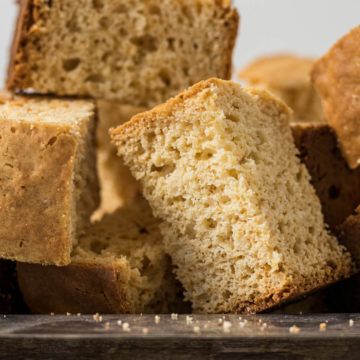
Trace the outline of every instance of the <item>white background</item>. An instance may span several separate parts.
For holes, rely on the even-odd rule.
[[[234,66],[237,69],[243,66],[257,56],[277,52],[292,52],[303,55],[318,56],[325,52],[335,41],[353,27],[360,24],[360,0],[235,0],[234,2],[241,15],[241,21],[240,32],[235,53]],[[15,0],[0,0],[0,88],[4,81],[10,45],[16,13]]]

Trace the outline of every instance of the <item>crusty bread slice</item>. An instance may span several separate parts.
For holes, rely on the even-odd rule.
[[[341,148],[349,166],[354,169],[360,166],[360,62],[360,25],[351,31],[342,38],[321,58],[315,64],[312,71],[312,80],[321,98],[326,118],[330,125],[335,130],[340,141]]]
[[[294,121],[299,122],[324,122],[324,118],[320,100],[310,81],[310,75],[314,60],[310,58],[301,57],[290,54],[280,54],[258,58],[239,72],[239,78],[245,81],[252,86],[264,88],[280,98],[294,111]]]
[[[213,76],[228,79],[231,75],[231,61],[238,25],[238,15],[230,0],[167,0],[163,1],[151,0],[144,1],[114,0],[26,0],[21,2],[21,14],[19,18],[17,31],[14,41],[12,59],[9,70],[8,87],[13,90],[34,90],[38,93],[51,93],[59,95],[88,96],[110,100],[118,100],[125,104],[146,106],[160,103],[190,85]]]
[[[113,101],[104,101],[97,101],[98,115],[99,119],[97,129],[97,163],[101,192],[101,205],[94,215],[94,219],[100,219],[103,214],[113,212],[121,206],[127,205],[132,203],[140,191],[139,183],[135,179],[128,168],[117,155],[115,146],[110,143],[109,129],[120,125],[129,120],[135,115],[146,110],[145,108],[123,105]]]
[[[145,200],[140,200],[131,206],[126,207],[110,215],[105,215],[101,221],[94,223],[87,233],[79,238],[79,242],[72,255],[71,264],[65,267],[44,266],[32,264],[18,263],[18,277],[21,290],[28,305],[33,312],[38,313],[79,313],[164,313],[179,310],[176,305],[181,303],[178,284],[172,274],[170,258],[164,253],[162,239],[157,222]]]
[[[19,97],[3,93],[0,97],[0,162],[2,167],[0,186],[0,257],[24,262],[63,265],[70,263],[70,255],[78,235],[89,225],[91,215],[99,204],[99,195],[96,171],[95,136],[95,107],[92,101],[58,100],[39,97]]]
[[[325,221],[329,226],[331,230],[336,232],[336,228],[345,221],[346,218],[351,215],[360,203],[360,168],[352,170],[348,167],[347,163],[342,154],[338,145],[338,141],[336,135],[329,125],[325,124],[311,123],[301,124],[297,123],[291,125],[293,135],[301,160],[305,165],[311,177],[311,184],[313,185],[321,203]]]
[[[219,312],[257,312],[350,275],[354,271],[350,256],[325,229],[320,203],[310,183],[307,170],[299,161],[289,126],[290,112],[287,106],[264,91],[252,89],[243,89],[235,83],[214,79],[200,83],[151,111],[137,115],[129,122],[111,131],[113,142],[136,178],[141,181],[144,193],[157,217],[163,221],[161,227],[167,252],[171,255],[177,274],[195,311],[214,313]]]

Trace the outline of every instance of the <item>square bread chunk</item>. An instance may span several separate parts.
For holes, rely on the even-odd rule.
[[[141,198],[132,205],[124,208],[111,215],[107,215],[99,222],[94,223],[87,233],[81,236],[74,250],[70,265],[64,267],[44,266],[33,264],[18,263],[18,277],[21,290],[28,305],[32,312],[47,314],[51,312],[60,313],[76,313],[80,312],[84,314],[105,313],[161,313],[178,312],[182,303],[181,298],[181,290],[173,275],[170,258],[164,252],[161,235],[158,226],[158,222],[153,216],[148,204]]]
[[[70,254],[78,236],[89,224],[91,214],[99,206],[99,195],[96,171],[95,136],[95,106],[91,101],[57,100],[39,97],[16,97],[4,94],[0,98],[0,162],[1,166],[0,185],[0,257],[24,262],[62,265],[70,263]]]
[[[58,95],[88,96],[110,100],[118,100],[125,104],[147,106],[162,102],[187,87],[201,80],[214,76],[227,79],[231,77],[231,61],[238,25],[238,15],[230,0],[153,0],[144,1],[140,0],[23,0],[21,4],[21,13],[18,22],[9,74],[8,87],[13,90],[25,90],[32,89],[39,93],[50,93]]]
[[[115,146],[110,142],[109,129],[120,125],[131,119],[135,115],[146,110],[146,108],[136,107],[128,105],[123,105],[117,102],[101,100],[97,102],[98,113],[99,119],[97,129],[97,163],[101,192],[101,206],[93,217],[100,218],[105,213],[111,213],[120,207],[132,203],[140,191],[139,184],[132,175],[129,169],[117,155]]]
[[[299,151],[300,158],[307,168],[311,178],[311,183],[315,189],[321,203],[325,221],[329,226],[331,230],[336,232],[337,227],[344,222],[347,217],[351,215],[360,203],[360,168],[352,170],[348,167],[347,163],[340,150],[337,138],[335,133],[330,126],[326,124],[310,123],[304,124],[292,124],[291,127],[295,143]]]
[[[162,220],[161,228],[167,252],[171,255],[177,274],[195,311],[212,313],[229,312],[258,312],[352,274],[352,262],[350,256],[326,230],[319,201],[309,182],[310,178],[305,166],[301,165],[292,138],[289,123],[291,113],[287,106],[262,90],[243,89],[236,83],[215,79],[200,83],[151,111],[137,115],[129,122],[112,131],[112,139],[136,178],[141,181],[144,193],[153,209],[155,216]]]
[[[245,81],[252,86],[264,88],[280,98],[294,111],[294,120],[297,122],[312,122],[316,121],[323,122],[324,120],[320,99],[311,83],[310,75],[314,60],[289,54],[281,54],[258,58],[239,73],[239,78]]]
[[[335,130],[340,141],[342,151],[350,167],[354,169],[360,166],[360,58],[360,26],[358,26],[343,37],[321,58],[315,64],[312,71],[312,80],[321,98],[326,118],[331,127]]]

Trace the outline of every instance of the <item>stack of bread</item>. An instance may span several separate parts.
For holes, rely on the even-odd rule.
[[[229,0],[167,0],[159,1],[95,0],[23,0],[13,45],[6,89],[0,96],[0,158],[3,171],[0,180],[0,255],[3,265],[18,269],[7,277],[12,289],[0,283],[4,311],[20,312],[24,309],[17,284],[30,311],[34,313],[172,313],[191,311],[205,313],[250,313],[267,311],[350,277],[357,272],[356,261],[360,262],[360,216],[355,212],[360,203],[360,132],[357,125],[360,110],[358,82],[359,28],[347,35],[317,62],[285,55],[260,60],[240,73],[254,88],[243,88],[231,80],[232,54],[240,18]],[[271,79],[274,67],[285,68],[283,76]]]

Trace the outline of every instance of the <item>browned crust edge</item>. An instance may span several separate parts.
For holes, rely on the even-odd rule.
[[[131,304],[127,301],[126,290],[118,281],[119,273],[126,270],[121,268],[117,263],[111,262],[107,265],[84,263],[74,264],[64,267],[48,266],[44,266],[36,264],[18,263],[17,268],[19,285],[25,301],[33,313],[47,314],[51,312],[63,314],[68,312],[73,313],[85,313],[83,314],[104,313],[112,314],[119,313],[129,313],[133,311]]]

